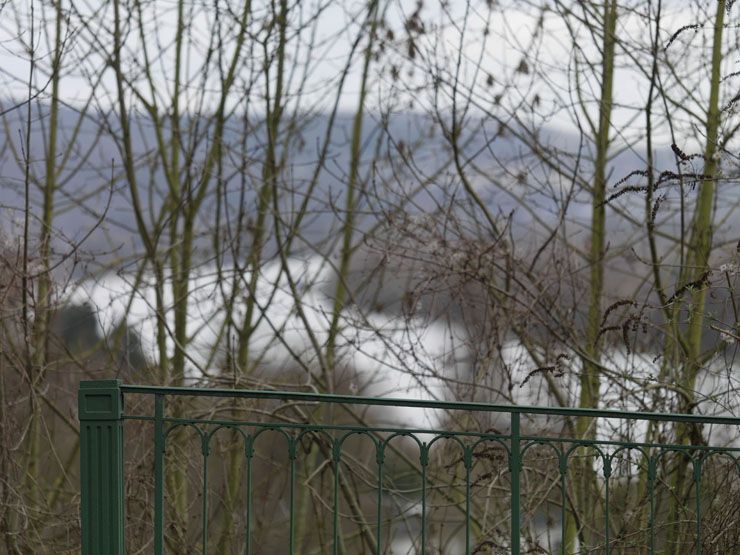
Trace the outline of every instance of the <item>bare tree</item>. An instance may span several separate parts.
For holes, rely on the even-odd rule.
[[[737,128],[729,53],[736,40],[730,1],[678,11],[666,1],[460,2],[241,0],[163,4],[118,0],[100,5],[40,1],[1,4],[20,68],[2,72],[12,98],[3,98],[2,179],[11,192],[0,201],[20,222],[4,229],[0,403],[4,453],[0,524],[8,552],[75,549],[74,517],[77,434],[70,401],[78,378],[106,376],[153,384],[285,388],[533,404],[690,412],[735,410],[737,231],[733,138]],[[343,552],[375,552],[378,540],[363,516],[372,506],[373,450],[360,442],[351,449],[352,465],[333,476],[329,444],[317,434],[304,437],[296,497],[297,543],[307,551],[325,545],[330,520],[324,507],[335,475],[340,486]],[[592,450],[580,449],[563,492],[545,454],[535,451],[524,472],[539,477],[522,498],[529,515],[547,515],[566,498],[565,550],[598,549],[604,540],[604,472]],[[197,496],[204,465],[190,455],[202,448],[184,428],[168,439],[167,547],[178,553],[205,541],[193,522],[206,517]],[[244,455],[236,434],[222,433],[215,442],[210,543],[220,553],[243,547]],[[278,417],[294,423],[349,423],[359,425],[408,416],[300,405],[286,408],[232,401],[207,404],[180,402],[170,408],[173,415]],[[460,535],[444,525],[459,520],[463,458],[448,446],[436,451],[424,475],[438,494],[429,508],[435,548],[453,550]],[[477,549],[506,548],[508,528],[485,509],[505,506],[504,485],[485,480],[501,471],[501,453],[487,448],[474,453],[473,527]],[[548,421],[531,418],[526,429],[581,438],[691,444],[705,440],[710,431],[654,424],[644,429],[605,429],[595,420]],[[388,520],[414,543],[414,495],[423,470],[403,443],[390,450]],[[259,493],[269,499],[253,533],[264,549],[279,548],[279,480],[270,479],[287,468],[278,439],[256,451]],[[680,550],[687,541],[683,513],[695,485],[683,459],[667,457],[660,473],[678,494],[661,493],[662,540]],[[646,534],[648,467],[638,456],[628,482],[618,485],[625,501],[612,525],[622,547]],[[151,518],[136,501],[148,487],[152,450],[132,437],[128,461],[131,543],[144,551]],[[420,415],[440,428],[454,425],[485,433],[509,424],[480,415]],[[533,549],[557,549],[553,528],[532,526],[524,533]]]

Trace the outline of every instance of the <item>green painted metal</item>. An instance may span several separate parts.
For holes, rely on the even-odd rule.
[[[427,527],[426,523],[427,487],[428,448],[426,443],[422,443],[420,447],[420,464],[422,473],[421,476],[421,496],[422,510],[420,527],[421,525],[421,553],[427,553],[426,543],[426,531]]]
[[[520,417],[520,413],[511,413],[511,429],[509,470],[511,475],[511,549],[512,553],[520,553],[521,526],[520,501],[520,475],[522,462],[521,457],[521,452]]]
[[[611,466],[612,458],[606,454],[602,459],[603,463],[603,475],[605,479],[605,500],[606,514],[604,519],[605,537],[605,543],[604,541],[606,555],[609,555],[610,551],[610,529],[611,529],[609,520],[610,514],[609,510],[610,504],[610,488],[609,479],[611,475]]]
[[[295,530],[296,524],[295,520],[296,482],[296,461],[297,457],[296,448],[296,442],[294,437],[290,437],[288,440],[288,444],[290,472],[289,483],[290,490],[289,497],[290,508],[289,513],[289,553],[295,553]],[[335,505],[335,513],[337,509]]]
[[[740,449],[699,445],[681,445],[576,439],[571,437],[523,435],[521,415],[554,415],[573,419],[577,417],[731,425],[740,430],[740,418],[585,409],[534,407],[378,398],[272,391],[184,388],[126,385],[116,381],[81,382],[79,396],[82,445],[81,460],[83,555],[124,552],[123,479],[123,423],[134,420],[152,424],[154,449],[153,548],[156,555],[165,553],[165,452],[170,430],[188,426],[199,434],[202,460],[201,518],[199,542],[205,554],[209,548],[209,459],[213,435],[222,428],[237,430],[243,439],[246,465],[245,486],[245,552],[249,555],[259,549],[254,543],[255,508],[253,467],[259,438],[266,431],[278,432],[286,441],[288,460],[288,524],[284,534],[289,553],[300,553],[303,539],[296,537],[298,472],[303,440],[319,441],[331,476],[328,531],[325,552],[346,553],[340,518],[350,518],[367,548],[378,555],[390,548],[382,530],[390,525],[382,510],[388,487],[386,460],[389,452],[398,453],[391,441],[403,437],[415,442],[419,458],[408,463],[416,465],[420,511],[417,544],[419,553],[431,552],[430,498],[440,486],[429,473],[430,451],[438,441],[451,440],[459,447],[464,476],[456,486],[459,497],[451,503],[464,518],[459,531],[466,555],[479,550],[482,530],[473,509],[473,473],[483,445],[494,444],[508,460],[510,506],[508,552],[520,554],[528,515],[523,513],[524,460],[531,448],[549,448],[556,459],[560,490],[558,511],[564,540],[566,516],[573,510],[567,492],[569,462],[587,449],[601,462],[605,506],[599,552],[618,552],[610,510],[611,486],[618,455],[631,449],[640,454],[646,472],[644,485],[649,502],[645,509],[647,528],[642,548],[653,554],[659,548],[656,527],[656,487],[659,469],[669,453],[678,454],[692,467],[693,509],[696,515],[693,538],[696,553],[702,553],[702,471],[708,458],[717,454],[731,457],[740,472]],[[510,420],[509,433],[419,429],[340,424],[289,422],[276,418],[261,421],[166,416],[167,398],[171,396],[210,397],[279,400],[294,404],[312,403],[353,406],[391,406],[507,414]],[[347,439],[355,434],[371,439],[375,452],[375,514],[369,523],[355,513],[351,501],[345,498],[346,481],[352,472],[343,450]],[[152,396],[154,401],[154,414],[124,414],[123,395]],[[566,553],[563,540],[559,552]]]
[[[471,511],[471,471],[473,464],[473,460],[472,451],[469,446],[466,446],[464,452],[465,482],[465,553],[467,554],[471,553],[471,533],[470,529]]]
[[[656,461],[654,457],[650,457],[648,464],[648,493],[650,505],[649,510],[648,524],[649,534],[649,553],[652,555],[655,553],[655,485],[657,471],[656,466]]]
[[[164,465],[165,445],[164,422],[164,395],[160,394],[155,394],[155,410],[154,433],[155,464],[154,475],[155,486],[154,497],[154,543],[155,553],[164,553]]]
[[[701,476],[702,459],[692,459],[695,490],[696,515],[701,515],[701,482],[702,474]],[[696,551],[696,555],[701,555],[702,550],[701,548],[702,526],[701,527],[702,519],[698,517],[696,520],[696,533],[695,537]]]
[[[210,452],[209,441],[212,434],[201,433],[201,449],[203,460],[203,472],[201,500],[202,500],[202,523],[201,521],[202,531],[201,535],[202,541],[202,551],[203,555],[207,555],[208,549],[208,531],[209,517],[208,494],[208,479],[209,481],[208,470],[209,466],[208,459]]]
[[[710,424],[740,425],[740,417],[726,416],[707,416],[690,414],[658,413],[613,410],[490,404],[477,402],[458,402],[394,398],[385,398],[313,393],[304,393],[267,390],[251,390],[216,388],[170,387],[123,384],[120,389],[125,393],[174,395],[182,396],[259,399],[268,399],[301,402],[316,402],[338,404],[371,406],[373,405],[418,408],[434,408],[438,409],[506,413],[515,413],[531,415],[551,415],[572,417],[609,418],[617,419]],[[429,430],[418,430],[420,434]]]
[[[382,513],[383,487],[384,465],[385,449],[385,445],[376,442],[376,460],[378,468],[378,478],[376,518],[376,555],[380,555],[382,543]]]
[[[245,440],[245,455],[247,467],[246,486],[246,522],[246,536],[245,545],[246,555],[251,555],[251,539],[252,535],[251,530],[251,526],[253,513],[252,508],[252,463],[254,454],[253,441],[253,436],[248,436]]]
[[[560,452],[558,457],[561,493],[561,503],[560,507],[561,511],[561,523],[565,523],[568,504],[567,501],[567,458]],[[566,551],[566,528],[564,524],[561,528],[561,543],[560,547],[561,555],[565,555]]]
[[[80,442],[82,555],[96,555],[101,554],[124,555],[124,526],[123,410],[123,395],[120,389],[121,382],[116,380],[81,382],[78,399],[78,412],[80,423]]]

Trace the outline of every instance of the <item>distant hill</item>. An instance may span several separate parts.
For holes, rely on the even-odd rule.
[[[390,271],[371,275],[383,254],[357,234],[359,249],[353,263],[357,282],[366,285],[352,297],[359,303],[380,304],[387,310],[400,311],[404,297],[424,270],[425,261],[403,255],[410,246],[394,232],[393,218],[444,214],[454,197],[456,216],[474,237],[481,213],[471,211],[450,159],[450,150],[436,124],[420,114],[394,114],[384,122],[368,113],[363,131],[365,188],[358,202],[357,231],[381,229],[397,250],[390,253]],[[501,128],[498,123],[470,120],[463,138],[468,175],[486,206],[513,238],[517,256],[524,260],[534,255],[551,232],[544,226],[556,224],[561,216],[558,211],[571,185],[568,176],[558,175],[543,162],[577,150],[579,143],[575,135],[554,129],[539,130],[539,140],[552,150],[536,152],[514,136],[525,130]],[[58,252],[68,252],[85,237],[80,253],[86,253],[94,264],[78,265],[75,275],[79,276],[142,252],[143,246],[138,235],[128,187],[123,180],[120,154],[112,137],[117,131],[112,114],[96,114],[83,118],[55,199],[56,212],[54,221]],[[235,234],[240,207],[247,225],[255,210],[257,189],[261,184],[261,162],[264,158],[265,130],[259,115],[251,115],[246,125],[241,117],[231,117],[226,136],[227,155],[221,184],[214,178],[210,189],[222,188],[224,194],[208,196],[198,216],[198,255],[205,260],[213,258],[213,232],[220,210],[223,235],[227,223]],[[342,212],[349,161],[349,140],[353,115],[338,114],[328,150],[309,202],[307,212],[291,254],[301,256],[315,252],[329,256],[337,249],[336,236],[344,217]],[[650,271],[644,225],[644,193],[637,191],[618,196],[610,206],[607,219],[609,267],[606,278],[607,299],[619,300],[642,288],[641,299],[650,299],[649,281],[641,284]],[[320,114],[300,118],[283,153],[284,171],[278,186],[282,237],[287,235],[295,209],[306,197],[330,119]],[[0,140],[0,209],[4,215],[2,228],[10,235],[18,232],[24,200],[23,169],[13,154],[19,152],[17,130],[23,127],[24,110],[10,114]],[[166,192],[165,180],[152,155],[157,138],[147,118],[141,115],[132,120],[135,150],[141,158],[137,170],[144,212],[151,222],[156,219]],[[721,181],[716,212],[717,261],[732,260],[740,230],[738,181]],[[680,223],[681,193],[674,184],[658,191],[665,199],[658,215],[659,251],[667,253],[666,268],[675,262],[670,236],[675,234]],[[582,190],[571,198],[563,227],[566,240],[581,250],[588,244],[590,199]],[[645,169],[639,150],[627,149],[612,160],[609,179],[615,193],[640,181],[640,175],[619,183],[633,171]],[[40,137],[46,122],[44,105],[34,105],[31,156],[31,173],[41,179],[44,171],[44,148]],[[77,123],[77,114],[67,107],[60,112],[60,143],[65,144]],[[657,152],[657,169],[676,171],[673,152],[665,144]],[[191,166],[198,169],[208,137],[203,135]],[[684,204],[690,207],[697,186],[689,181],[684,190]],[[40,191],[32,186],[31,202],[35,216],[41,201]],[[588,145],[584,147],[579,174],[588,176]],[[728,310],[727,298],[710,298],[720,312]],[[450,244],[462,240],[458,231],[446,230]],[[575,294],[566,283],[561,293],[566,303]],[[274,258],[274,242],[264,256]],[[683,216],[684,223],[691,220],[688,210]],[[427,248],[426,260],[436,253]],[[185,118],[183,128],[193,123]],[[736,168],[726,168],[727,176]]]

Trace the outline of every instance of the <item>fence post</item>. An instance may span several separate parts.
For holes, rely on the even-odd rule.
[[[124,505],[123,482],[123,399],[120,380],[80,381],[78,400],[78,410],[80,425],[80,465],[81,501],[82,555],[101,554],[124,555]]]

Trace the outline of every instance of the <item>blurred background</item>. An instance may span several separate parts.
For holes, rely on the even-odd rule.
[[[81,379],[122,378],[126,383],[277,389],[438,400],[738,415],[740,196],[738,177],[738,12],[732,1],[650,0],[413,0],[108,0],[7,0],[0,3],[0,506],[1,552],[65,553],[79,550],[77,385]],[[532,418],[522,422],[526,432],[560,434],[565,426],[577,437],[653,443],[738,445],[738,430],[664,425],[633,427]],[[218,553],[242,549],[232,516],[241,469],[233,439],[225,436],[213,484],[213,544]],[[132,550],[144,552],[151,451],[132,435],[127,483]],[[171,483],[169,549],[186,554],[197,542],[188,526],[194,496],[188,489],[189,440],[177,437],[179,481]],[[435,411],[367,411],[367,424],[443,428],[458,418]],[[531,518],[541,521],[530,546],[547,553],[547,509],[532,498]],[[225,405],[174,407],[175,414],[258,409]],[[480,431],[509,425],[471,414],[464,427]],[[482,527],[479,552],[495,552],[495,528]],[[285,417],[312,423],[335,417],[313,409]],[[731,551],[740,528],[726,523],[716,528]],[[399,537],[394,553],[413,552],[413,530]],[[625,515],[645,504],[625,486]],[[715,487],[731,499],[740,486],[736,477]],[[321,552],[320,541],[306,530],[304,553]],[[262,553],[280,552],[265,531]],[[638,530],[645,523],[623,517],[623,530]]]

